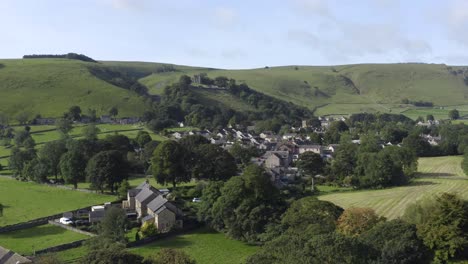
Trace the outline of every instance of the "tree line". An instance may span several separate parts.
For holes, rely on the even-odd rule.
[[[191,85],[192,81],[189,76],[183,75],[178,82],[165,88],[160,102],[154,105],[154,109],[144,113],[143,119],[148,122],[148,127],[154,131],[160,131],[164,129],[175,125],[179,122],[183,122],[189,125],[196,126],[202,128],[215,128],[225,127],[229,124],[236,124],[249,125],[254,121],[260,121],[269,119],[274,116],[275,124],[264,123],[266,128],[278,131],[282,125],[286,125],[299,124],[302,119],[312,116],[312,113],[308,110],[283,101],[275,99],[257,92],[251,89],[245,84],[237,84],[235,80],[224,77],[217,77],[212,82],[226,88],[226,91],[259,111],[246,111],[242,112],[231,109],[223,105],[207,105],[203,100],[200,95],[194,92]]]
[[[81,61],[97,63],[95,60],[87,56],[82,54],[72,53],[68,53],[66,54],[60,54],[56,55],[52,54],[39,54],[25,55],[24,54],[23,59],[29,59],[48,58],[62,58],[76,60],[81,60]]]

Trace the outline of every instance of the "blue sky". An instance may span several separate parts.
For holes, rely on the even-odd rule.
[[[412,62],[444,63],[456,65],[468,65],[468,33],[468,1],[458,0],[401,0],[239,0],[233,1],[209,0],[0,0],[0,27],[1,31],[0,58],[18,58],[25,54],[78,52],[102,60],[149,61],[226,68],[249,68],[282,65],[330,65],[374,62],[379,63]]]

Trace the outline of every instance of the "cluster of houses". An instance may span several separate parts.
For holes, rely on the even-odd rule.
[[[217,144],[227,150],[237,143],[245,147],[254,147],[260,150],[263,154],[262,156],[253,158],[252,162],[260,166],[263,166],[270,175],[273,182],[279,186],[283,186],[294,181],[299,176],[299,172],[297,168],[293,166],[294,162],[298,159],[300,154],[310,151],[321,155],[323,159],[331,159],[333,154],[339,146],[338,144],[322,145],[311,142],[310,138],[304,137],[296,133],[288,133],[281,135],[277,135],[270,131],[266,131],[259,134],[252,132],[247,132],[233,128],[226,128],[216,132],[212,132],[208,130],[181,132],[172,133],[172,137],[177,140],[189,135],[200,135],[206,138],[213,144]]]

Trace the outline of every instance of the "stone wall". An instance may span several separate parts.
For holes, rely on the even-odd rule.
[[[85,231],[79,229],[69,225],[65,225],[60,223],[53,220],[49,220],[48,223],[52,225],[58,226],[65,229],[82,234],[87,235],[92,237],[96,236],[96,234]]]

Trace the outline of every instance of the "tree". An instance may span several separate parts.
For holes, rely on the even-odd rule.
[[[435,119],[433,115],[432,114],[428,114],[426,117],[426,120],[429,121],[434,121]]]
[[[152,221],[148,222],[145,222],[142,226],[140,231],[141,235],[140,237],[143,238],[154,236],[158,233],[158,231],[154,222]]]
[[[17,114],[15,118],[16,118],[16,120],[21,124],[19,125],[23,125],[26,124],[30,116],[31,115],[27,112],[21,112]]]
[[[14,140],[17,147],[23,147],[25,143],[25,141],[32,137],[31,136],[30,133],[26,130],[22,130],[15,133],[15,135]]]
[[[215,78],[214,83],[216,86],[221,87],[227,87],[229,79],[227,77],[223,76],[219,76]]]
[[[64,114],[64,118],[66,119],[70,119],[72,121],[77,121],[81,120],[81,112],[82,112],[80,107],[78,106],[71,106],[68,111],[68,112]]]
[[[310,151],[308,151],[301,154],[297,162],[297,166],[302,172],[305,175],[313,177],[323,172],[324,166],[325,168],[325,163],[320,155],[320,154],[315,153]]]
[[[326,132],[324,137],[324,141],[329,144],[339,143],[342,131],[343,132],[349,130],[349,128],[344,121],[335,121],[330,124],[330,125]]]
[[[139,264],[143,262],[143,257],[129,252],[126,248],[124,244],[120,243],[115,243],[104,240],[99,242],[95,237],[89,241],[89,245],[90,244],[88,252],[81,260],[81,263],[94,264],[127,264],[125,263]]]
[[[93,123],[92,123],[82,128],[82,134],[86,140],[95,141],[98,139],[98,134],[101,132],[99,128]]]
[[[459,118],[460,116],[459,111],[455,109],[454,109],[450,111],[449,112],[448,116],[451,120],[455,120]]]
[[[179,81],[179,85],[182,87],[188,87],[192,82],[191,78],[190,77],[186,75],[182,75],[181,77],[180,75]]]
[[[188,254],[181,250],[177,249],[163,248],[155,255],[145,258],[143,263],[146,264],[196,264],[196,261],[189,256]]]
[[[159,142],[157,141],[152,141],[147,143],[143,146],[143,150],[142,157],[143,155],[143,160],[148,162],[149,161],[150,161],[153,155],[154,151],[157,147],[159,144]]]
[[[294,234],[294,235],[303,234],[309,237],[319,234],[322,234],[332,232],[336,229],[336,222],[344,210],[330,202],[318,200],[316,197],[306,197],[293,202],[282,217],[281,222],[287,233]]]
[[[371,229],[361,234],[360,237],[361,241],[369,247],[374,249],[378,254],[376,263],[402,264],[423,263],[430,263],[432,256],[432,254],[428,248],[424,245],[422,240],[417,235],[417,230],[415,225],[410,224],[398,219],[399,220],[384,221],[377,224]]]
[[[26,164],[28,163],[37,157],[36,153],[34,149],[30,149],[22,150],[16,147],[12,148],[10,157],[9,162],[9,168],[13,170],[16,177],[17,176],[25,176],[27,175],[22,175],[23,170]]]
[[[456,195],[447,193],[444,193],[431,199],[421,200],[407,207],[403,216],[404,220],[417,226],[417,232],[419,237],[421,237],[425,245],[435,252],[434,262],[438,263],[445,263],[450,259],[462,254],[467,254],[466,249],[468,245],[468,203]]]
[[[39,150],[38,155],[41,161],[44,162],[48,169],[48,172],[52,175],[54,175],[56,180],[59,173],[59,164],[62,156],[67,150],[65,143],[62,139],[57,141],[52,141],[47,143]]]
[[[191,180],[190,173],[186,171],[184,163],[186,159],[186,154],[185,150],[178,142],[169,140],[165,141],[158,145],[153,154],[152,161],[152,169],[153,175],[158,183],[163,184],[172,184],[175,189],[177,184],[183,182],[187,182]]]
[[[128,181],[128,180],[123,180],[119,185],[118,190],[117,190],[119,198],[124,199],[128,196],[127,195],[128,191],[132,188],[131,187]]]
[[[142,148],[148,143],[152,141],[152,139],[150,135],[147,131],[143,131],[143,130],[138,132],[136,137],[135,140],[140,148]]]
[[[44,162],[42,162],[37,158],[35,158],[30,161],[26,163],[25,164],[22,170],[21,175],[24,177],[28,177],[30,180],[41,183],[46,181],[47,179],[48,173],[48,169]]]
[[[76,190],[78,182],[85,181],[85,172],[87,163],[84,155],[75,148],[70,150],[61,156],[59,164],[62,175],[66,183],[73,184]]]
[[[57,119],[55,122],[56,127],[58,131],[62,133],[64,135],[68,135],[68,134],[71,130],[73,128],[72,123],[73,122],[68,119],[64,118],[60,118],[62,119]]]
[[[204,218],[210,220],[210,225],[220,231],[224,231],[230,236],[236,239],[252,242],[258,242],[260,234],[264,233],[267,224],[277,220],[282,212],[284,205],[278,190],[271,182],[264,169],[256,165],[251,165],[246,168],[241,176],[235,176],[228,180],[223,186],[220,191],[220,196],[216,199],[212,205],[212,209],[208,211],[212,215],[205,215]]]
[[[112,194],[115,189],[116,184],[121,182],[128,177],[128,166],[127,162],[119,151],[113,150],[108,151],[104,151],[100,152],[91,158],[88,163],[86,169],[87,180],[91,183],[91,187],[102,192],[104,191],[104,188],[109,188]]]
[[[345,178],[354,174],[354,170],[357,163],[358,145],[351,142],[351,138],[344,136],[340,142],[340,146],[335,154],[335,158],[332,160],[331,167],[331,180],[337,180],[342,183]]]
[[[125,156],[127,152],[132,151],[133,151],[133,147],[130,142],[130,140],[127,136],[118,134],[114,134],[116,135],[110,135],[106,136],[106,138],[101,141],[102,143],[102,148],[106,150],[113,150],[120,151]]]
[[[126,243],[127,239],[125,233],[127,228],[129,224],[127,216],[124,210],[117,207],[112,206],[107,209],[104,216],[99,225],[99,229],[98,234],[100,238],[105,239],[109,241],[120,243]]]
[[[3,212],[4,208],[3,204],[0,203],[0,216],[3,216]]]
[[[111,117],[115,117],[117,116],[119,112],[117,107],[113,106],[115,107],[112,107],[109,111],[109,115],[113,116]]]
[[[220,180],[226,180],[233,176],[237,174],[237,168],[235,160],[230,153],[223,149],[219,146],[211,144],[200,145],[195,151],[197,160],[196,165],[194,169],[194,173],[195,177],[199,179]]]
[[[254,157],[258,155],[258,150],[254,147],[244,147],[240,144],[237,142],[233,144],[231,148],[229,148],[229,153],[234,157],[237,162],[245,166],[247,166],[250,162],[252,157]]]
[[[373,209],[369,208],[356,208],[352,207],[345,210],[339,218],[337,222],[337,230],[341,233],[348,236],[357,236],[369,230],[373,227],[378,223],[386,220],[383,218],[378,216]]]

